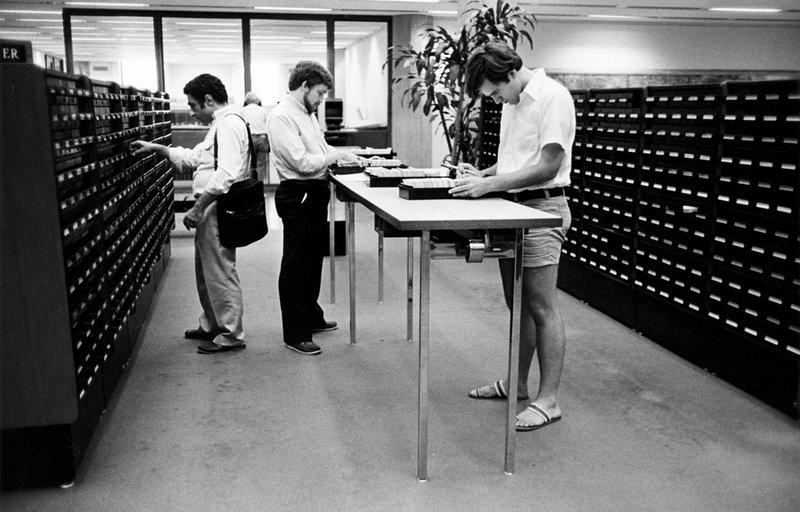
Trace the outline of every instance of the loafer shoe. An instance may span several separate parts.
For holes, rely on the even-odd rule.
[[[321,348],[316,344],[312,341],[305,341],[293,344],[285,343],[285,346],[290,349],[301,354],[308,355],[316,355],[321,353]]]
[[[198,345],[197,352],[201,354],[211,354],[227,352],[243,350],[247,346],[243,343],[239,345],[232,346],[218,345],[212,342],[208,342]]]
[[[333,321],[329,321],[324,323],[324,325],[316,327],[311,329],[312,332],[316,332],[329,331],[334,330],[338,328],[337,322]]]
[[[198,328],[196,329],[190,329],[185,331],[184,336],[185,338],[192,339],[204,340],[209,341],[215,338],[216,334],[212,332],[208,332]]]

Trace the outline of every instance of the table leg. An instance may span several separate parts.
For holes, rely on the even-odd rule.
[[[329,219],[329,256],[330,278],[330,303],[335,305],[335,207],[336,201],[335,186],[334,182],[330,182]]]
[[[420,263],[420,286],[419,323],[419,382],[418,405],[418,460],[417,475],[419,481],[427,481],[428,428],[428,373],[429,351],[429,316],[430,294],[430,231],[423,230],[421,234]]]
[[[413,341],[413,299],[414,267],[414,263],[413,259],[414,255],[414,238],[408,236],[407,241],[407,337],[408,341]]]
[[[382,232],[378,232],[378,302],[381,303],[383,302],[384,294],[384,236]]]
[[[356,286],[355,243],[355,226],[354,209],[355,203],[351,201],[346,203],[346,220],[347,242],[347,252],[349,267],[349,284],[350,306],[350,344],[355,346],[356,342]]]
[[[505,442],[505,457],[504,472],[509,475],[513,474],[515,469],[515,431],[517,400],[517,389],[520,335],[521,331],[520,320],[522,297],[522,274],[523,270],[522,263],[522,241],[523,229],[515,229],[514,263],[514,274],[512,308],[510,321],[509,342],[508,381],[507,420]]]

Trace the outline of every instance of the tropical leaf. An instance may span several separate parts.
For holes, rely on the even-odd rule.
[[[384,67],[390,65],[401,72],[391,80],[394,87],[403,87],[401,105],[415,112],[420,109],[433,125],[436,131],[444,134],[450,153],[448,160],[454,163],[460,161],[477,162],[478,152],[480,101],[467,95],[465,88],[465,66],[471,52],[490,41],[502,41],[516,49],[521,41],[532,47],[536,19],[533,14],[504,0],[497,0],[489,5],[475,0],[468,3],[464,12],[466,20],[458,32],[452,33],[442,26],[429,26],[424,28],[420,36],[424,42],[419,52],[410,46],[400,45],[392,46]]]

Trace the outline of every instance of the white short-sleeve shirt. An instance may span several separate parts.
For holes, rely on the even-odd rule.
[[[564,149],[565,154],[557,174],[554,178],[543,183],[525,188],[532,190],[568,186],[570,182],[572,151],[575,135],[575,111],[572,96],[565,87],[546,75],[542,68],[533,70],[533,76],[522,92],[518,105],[504,104],[502,112],[497,167],[497,174],[509,173],[537,164],[541,158],[542,149],[546,144],[556,143]],[[510,192],[517,192],[525,189],[515,189]]]

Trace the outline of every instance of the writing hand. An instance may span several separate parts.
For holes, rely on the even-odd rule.
[[[460,179],[472,176],[482,177],[483,173],[472,165],[467,163],[459,163],[457,169],[456,178]]]

